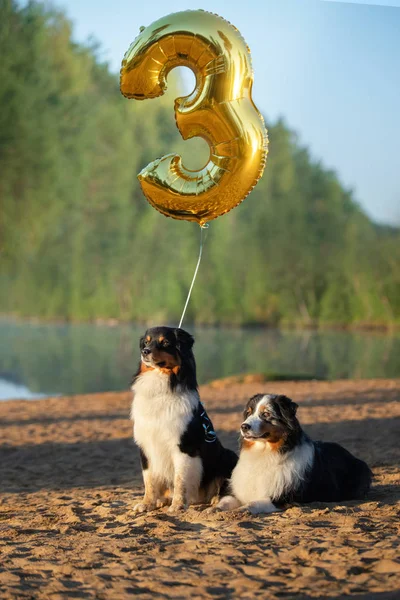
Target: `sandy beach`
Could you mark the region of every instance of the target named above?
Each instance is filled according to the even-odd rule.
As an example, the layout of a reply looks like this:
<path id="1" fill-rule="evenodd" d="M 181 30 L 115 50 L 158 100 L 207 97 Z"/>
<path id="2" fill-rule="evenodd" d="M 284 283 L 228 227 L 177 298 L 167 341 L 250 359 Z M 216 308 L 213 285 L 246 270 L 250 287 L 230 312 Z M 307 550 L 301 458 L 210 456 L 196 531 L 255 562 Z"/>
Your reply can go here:
<path id="1" fill-rule="evenodd" d="M 129 416 L 131 397 L 129 392 L 54 398 L 37 401 L 12 401 L 0 403 L 0 557 L 0 599 L 123 599 L 132 595 L 141 598 L 343 598 L 393 600 L 400 597 L 399 503 L 400 467 L 400 379 L 324 382 L 237 383 L 230 381 L 202 386 L 200 393 L 223 443 L 236 450 L 242 407 L 250 395 L 259 392 L 286 393 L 299 404 L 298 418 L 311 438 L 336 441 L 369 463 L 374 473 L 374 485 L 367 499 L 337 505 L 317 503 L 306 506 L 293 506 L 281 513 L 254 517 L 236 512 L 210 515 L 195 507 L 178 516 L 170 516 L 164 509 L 147 515 L 133 516 L 131 508 L 143 491 L 137 450 L 133 444 Z"/>

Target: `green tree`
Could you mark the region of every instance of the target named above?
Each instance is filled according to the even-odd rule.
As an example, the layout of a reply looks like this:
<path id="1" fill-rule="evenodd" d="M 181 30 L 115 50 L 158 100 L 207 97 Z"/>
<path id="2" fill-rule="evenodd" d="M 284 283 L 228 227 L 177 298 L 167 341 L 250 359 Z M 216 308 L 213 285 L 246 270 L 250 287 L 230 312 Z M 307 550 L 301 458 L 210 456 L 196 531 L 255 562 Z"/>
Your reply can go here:
<path id="1" fill-rule="evenodd" d="M 37 1 L 21 8 L 14 0 L 0 0 L 0 312 L 17 315 L 84 320 L 117 318 L 123 320 L 177 322 L 181 314 L 198 253 L 199 228 L 194 224 L 165 218 L 147 204 L 135 175 L 149 162 L 166 153 L 178 152 L 193 165 L 197 154 L 195 142 L 183 142 L 175 125 L 173 103 L 179 82 L 171 76 L 169 93 L 156 100 L 142 102 L 128 101 L 120 95 L 118 80 L 98 57 L 98 48 L 74 43 L 71 38 L 71 25 L 63 13 Z M 311 159 L 308 149 L 301 147 L 294 132 L 281 120 L 269 124 L 270 151 L 264 176 L 243 204 L 211 224 L 202 264 L 187 315 L 187 322 L 233 324 L 298 324 L 395 325 L 400 323 L 400 229 L 380 227 L 370 221 L 340 182 L 337 175 Z"/>

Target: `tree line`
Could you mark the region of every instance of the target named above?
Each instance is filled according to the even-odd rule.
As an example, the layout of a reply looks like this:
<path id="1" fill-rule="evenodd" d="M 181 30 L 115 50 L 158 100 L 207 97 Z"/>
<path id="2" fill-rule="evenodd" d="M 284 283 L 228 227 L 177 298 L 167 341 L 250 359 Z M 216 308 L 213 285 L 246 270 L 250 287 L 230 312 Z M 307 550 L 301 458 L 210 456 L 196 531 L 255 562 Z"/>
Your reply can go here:
<path id="1" fill-rule="evenodd" d="M 0 0 L 0 310 L 4 314 L 76 320 L 114 319 L 143 322 L 178 322 L 197 258 L 200 228 L 195 224 L 167 219 L 151 208 L 143 196 L 135 175 L 149 162 L 166 153 L 177 152 L 195 161 L 198 151 L 181 140 L 174 121 L 173 99 L 177 94 L 173 80 L 167 96 L 143 102 L 129 101 L 120 96 L 118 79 L 101 59 L 100 49 L 94 44 L 77 44 L 72 40 L 70 23 L 63 13 L 37 1 L 21 7 L 13 0 Z M 235 210 L 211 223 L 202 263 L 185 322 L 208 324 L 251 325 L 394 325 L 400 323 L 400 230 L 377 225 L 370 220 L 335 174 L 314 160 L 282 120 L 268 124 L 270 148 L 265 174 L 249 197 Z"/>

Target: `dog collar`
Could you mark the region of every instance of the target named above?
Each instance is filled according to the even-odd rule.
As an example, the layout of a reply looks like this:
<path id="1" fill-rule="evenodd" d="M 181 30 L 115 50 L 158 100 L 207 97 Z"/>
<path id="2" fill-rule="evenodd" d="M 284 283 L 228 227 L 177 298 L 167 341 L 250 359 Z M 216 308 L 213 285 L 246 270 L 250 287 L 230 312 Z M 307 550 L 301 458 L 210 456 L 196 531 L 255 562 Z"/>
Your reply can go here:
<path id="1" fill-rule="evenodd" d="M 202 411 L 200 414 L 200 417 L 204 431 L 205 439 L 206 442 L 209 443 L 215 442 L 217 438 L 217 435 L 214 430 L 211 422 L 205 410 L 204 406 L 201 401 L 200 404 Z"/>

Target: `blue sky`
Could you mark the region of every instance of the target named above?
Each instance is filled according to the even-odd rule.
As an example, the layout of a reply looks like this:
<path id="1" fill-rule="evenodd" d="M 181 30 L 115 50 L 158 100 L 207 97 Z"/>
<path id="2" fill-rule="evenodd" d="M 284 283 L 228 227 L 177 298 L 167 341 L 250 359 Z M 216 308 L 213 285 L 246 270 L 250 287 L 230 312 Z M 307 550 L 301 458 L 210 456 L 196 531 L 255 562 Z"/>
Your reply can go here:
<path id="1" fill-rule="evenodd" d="M 141 25 L 147 25 L 161 16 L 181 10 L 201 8 L 219 14 L 238 27 L 251 49 L 255 76 L 253 94 L 254 102 L 269 121 L 283 116 L 287 124 L 299 134 L 300 144 L 308 146 L 313 157 L 337 172 L 343 184 L 354 190 L 355 198 L 373 219 L 400 225 L 400 2 L 350 3 L 315 0 L 230 0 L 176 0 L 171 4 L 157 0 L 139 1 L 128 0 L 56 0 L 55 5 L 63 7 L 74 24 L 74 38 L 84 42 L 91 34 L 102 44 L 104 57 L 114 71 L 118 70 L 125 51 L 138 32 Z"/>

